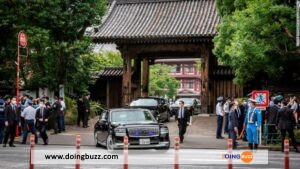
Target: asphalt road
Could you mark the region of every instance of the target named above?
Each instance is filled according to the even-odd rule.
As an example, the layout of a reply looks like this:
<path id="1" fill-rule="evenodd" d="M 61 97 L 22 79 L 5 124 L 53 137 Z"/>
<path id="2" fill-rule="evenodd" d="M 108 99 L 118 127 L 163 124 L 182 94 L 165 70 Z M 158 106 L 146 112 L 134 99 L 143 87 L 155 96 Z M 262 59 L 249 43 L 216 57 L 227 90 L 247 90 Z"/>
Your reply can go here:
<path id="1" fill-rule="evenodd" d="M 0 169 L 27 169 L 29 166 L 29 147 L 26 145 L 19 145 L 15 148 L 6 147 L 8 148 L 0 148 Z M 283 162 L 284 154 L 280 152 L 276 151 L 269 151 L 269 160 L 268 165 L 234 165 L 234 168 L 247 169 L 253 169 L 251 168 L 260 169 L 283 169 Z M 181 165 L 180 168 L 183 169 L 227 169 L 227 165 Z M 154 164 L 150 166 L 145 166 L 129 165 L 129 169 L 172 169 L 174 165 L 160 165 Z M 298 153 L 290 152 L 290 169 L 300 169 L 300 154 Z M 92 169 L 96 168 L 103 169 L 121 169 L 123 165 L 81 165 L 81 168 L 85 169 Z M 51 169 L 55 168 L 60 169 L 66 169 L 75 168 L 75 165 L 35 165 L 35 169 Z M 74 149 L 74 146 L 47 146 L 37 145 L 36 148 L 41 148 L 46 150 L 57 149 Z M 82 149 L 94 149 L 94 146 L 83 146 Z"/>

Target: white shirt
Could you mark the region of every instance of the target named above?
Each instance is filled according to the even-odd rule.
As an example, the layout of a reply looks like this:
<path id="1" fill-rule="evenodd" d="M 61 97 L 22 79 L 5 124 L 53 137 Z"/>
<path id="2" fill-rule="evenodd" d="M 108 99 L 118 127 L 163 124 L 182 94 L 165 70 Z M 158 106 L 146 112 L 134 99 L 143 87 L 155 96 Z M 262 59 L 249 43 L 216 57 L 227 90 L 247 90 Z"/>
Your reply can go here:
<path id="1" fill-rule="evenodd" d="M 224 105 L 224 111 L 227 115 L 228 114 L 230 110 L 229 109 L 229 102 L 226 102 Z"/>
<path id="2" fill-rule="evenodd" d="M 297 111 L 298 107 L 298 106 L 297 102 L 294 101 L 291 107 L 291 108 L 295 113 Z"/>
<path id="3" fill-rule="evenodd" d="M 179 119 L 184 118 L 184 107 L 180 107 L 178 111 L 178 117 Z"/>
<path id="4" fill-rule="evenodd" d="M 216 114 L 220 116 L 221 116 L 225 115 L 223 114 L 222 105 L 220 101 L 218 104 L 217 102 L 216 109 Z"/>
<path id="5" fill-rule="evenodd" d="M 23 117 L 24 117 L 25 120 L 35 120 L 36 114 L 36 109 L 35 109 L 31 106 L 29 106 L 25 108 L 21 115 Z"/>
<path id="6" fill-rule="evenodd" d="M 61 111 L 65 110 L 66 108 L 65 102 L 64 101 L 60 101 L 61 107 Z"/>

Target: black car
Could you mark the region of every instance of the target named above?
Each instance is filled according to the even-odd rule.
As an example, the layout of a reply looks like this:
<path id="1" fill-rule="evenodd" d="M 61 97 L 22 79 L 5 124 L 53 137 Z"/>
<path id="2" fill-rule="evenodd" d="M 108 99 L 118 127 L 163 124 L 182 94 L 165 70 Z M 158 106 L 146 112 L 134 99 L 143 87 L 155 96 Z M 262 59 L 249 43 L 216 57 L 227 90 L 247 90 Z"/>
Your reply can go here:
<path id="1" fill-rule="evenodd" d="M 129 144 L 129 148 L 135 148 L 158 149 L 169 149 L 170 144 L 169 133 L 168 127 L 161 123 L 158 123 L 150 111 L 146 109 L 128 108 L 121 109 L 114 109 L 103 111 L 94 127 L 94 138 L 96 146 L 106 146 L 108 150 L 123 148 L 123 137 L 128 135 Z"/>
<path id="2" fill-rule="evenodd" d="M 150 110 L 154 117 L 160 121 L 166 121 L 166 122 L 170 121 L 171 114 L 170 113 L 168 102 L 165 99 L 157 97 L 145 97 L 141 98 L 138 98 L 134 100 L 130 103 L 130 107 L 135 108 L 142 108 Z"/>
<path id="3" fill-rule="evenodd" d="M 201 104 L 199 99 L 193 98 L 181 98 L 177 99 L 174 103 L 170 105 L 170 110 L 172 115 L 176 115 L 174 114 L 178 111 L 179 107 L 179 102 L 180 100 L 184 101 L 184 107 L 188 109 L 192 115 L 200 113 Z"/>

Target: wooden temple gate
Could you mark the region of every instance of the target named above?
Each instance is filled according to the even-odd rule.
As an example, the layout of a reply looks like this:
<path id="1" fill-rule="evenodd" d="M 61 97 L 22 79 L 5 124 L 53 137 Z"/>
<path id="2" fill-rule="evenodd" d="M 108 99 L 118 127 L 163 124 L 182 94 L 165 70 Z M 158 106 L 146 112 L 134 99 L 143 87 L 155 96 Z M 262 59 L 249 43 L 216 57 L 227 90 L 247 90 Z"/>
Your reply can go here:
<path id="1" fill-rule="evenodd" d="M 153 64 L 155 59 L 190 58 L 201 58 L 201 84 L 200 82 L 202 111 L 205 113 L 212 113 L 215 105 L 216 97 L 220 95 L 231 96 L 226 90 L 219 90 L 222 83 L 218 76 L 213 76 L 214 69 L 219 67 L 216 60 L 212 53 L 213 45 L 212 40 L 215 34 L 216 27 L 220 20 L 216 10 L 216 2 L 213 0 L 193 0 L 189 1 L 177 0 L 116 0 L 110 1 L 108 13 L 103 22 L 100 26 L 94 28 L 89 34 L 93 39 L 95 43 L 115 43 L 122 54 L 123 60 L 122 102 L 122 105 L 128 105 L 132 99 L 141 96 L 148 96 L 149 72 L 149 65 Z M 235 96 L 242 96 L 242 91 L 232 83 L 232 77 L 228 78 L 224 75 L 226 83 L 231 92 Z"/>

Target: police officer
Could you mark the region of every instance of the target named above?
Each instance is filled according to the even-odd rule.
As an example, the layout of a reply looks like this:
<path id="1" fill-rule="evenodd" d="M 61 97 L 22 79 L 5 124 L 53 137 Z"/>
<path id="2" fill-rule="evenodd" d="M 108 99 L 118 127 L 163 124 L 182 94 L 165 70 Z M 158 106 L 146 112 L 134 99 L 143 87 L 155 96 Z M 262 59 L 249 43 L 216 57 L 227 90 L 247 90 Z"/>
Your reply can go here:
<path id="1" fill-rule="evenodd" d="M 0 100 L 0 144 L 2 144 L 4 132 L 5 125 L 4 118 L 4 116 L 5 102 L 1 97 Z"/>
<path id="2" fill-rule="evenodd" d="M 44 142 L 44 145 L 48 145 L 48 136 L 46 130 L 46 126 L 48 122 L 49 116 L 49 111 L 44 102 L 44 100 L 41 100 L 40 105 L 41 106 L 37 109 L 36 114 L 36 119 L 39 132 L 40 130 L 40 135 Z"/>
<path id="3" fill-rule="evenodd" d="M 61 125 L 60 117 L 61 109 L 61 104 L 57 96 L 55 96 L 54 99 L 55 100 L 52 106 L 52 114 L 53 112 L 52 116 L 54 117 L 52 117 L 54 122 L 54 134 L 60 133 L 62 128 Z"/>
<path id="4" fill-rule="evenodd" d="M 258 138 L 258 132 L 261 126 L 262 120 L 261 113 L 260 109 L 255 106 L 256 104 L 256 100 L 252 99 L 249 99 L 249 107 L 245 117 L 244 124 L 245 128 L 246 128 L 248 144 L 249 144 L 249 147 L 252 151 L 253 147 L 253 143 L 254 145 L 254 149 L 257 150 L 258 144 L 259 143 Z"/>
<path id="5" fill-rule="evenodd" d="M 282 108 L 279 110 L 278 111 L 277 123 L 276 123 L 278 128 L 281 132 L 282 140 L 282 152 L 284 149 L 284 140 L 287 132 L 288 132 L 290 139 L 291 137 L 292 143 L 297 153 L 299 150 L 297 147 L 297 142 L 294 136 L 294 132 L 293 131 L 295 123 L 296 122 L 294 117 L 293 110 L 287 107 L 288 103 L 286 100 L 282 100 L 281 103 L 282 104 Z"/>
<path id="6" fill-rule="evenodd" d="M 5 130 L 5 136 L 3 142 L 3 147 L 6 147 L 7 142 L 9 137 L 10 137 L 9 146 L 11 147 L 15 147 L 15 145 L 13 144 L 16 132 L 16 127 L 18 123 L 18 110 L 16 106 L 16 98 L 10 99 L 12 98 L 8 97 L 6 99 L 6 104 L 4 112 Z"/>
<path id="7" fill-rule="evenodd" d="M 177 122 L 179 129 L 180 143 L 183 143 L 184 137 L 185 132 L 186 134 L 186 129 L 189 124 L 190 119 L 190 115 L 189 111 L 185 110 L 184 105 L 184 101 L 180 100 L 179 102 L 179 106 L 180 106 L 176 115 L 175 118 Z"/>
<path id="8" fill-rule="evenodd" d="M 38 143 L 38 139 L 35 125 L 36 109 L 33 108 L 33 103 L 30 99 L 28 102 L 28 107 L 25 108 L 22 113 L 21 116 L 24 117 L 25 121 L 24 131 L 23 135 L 23 139 L 22 144 L 26 144 L 26 143 L 28 132 L 30 132 L 35 135 L 35 141 L 36 145 Z"/>

